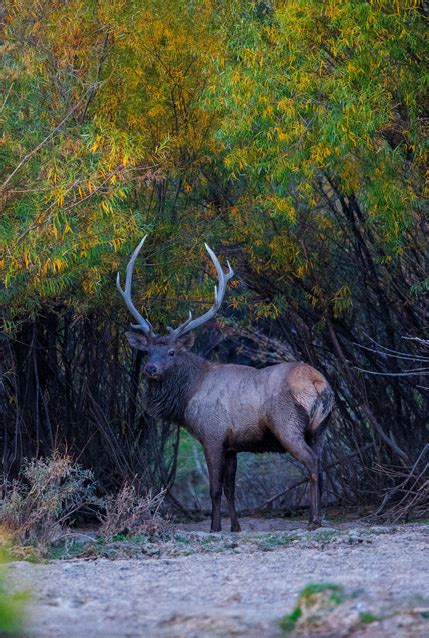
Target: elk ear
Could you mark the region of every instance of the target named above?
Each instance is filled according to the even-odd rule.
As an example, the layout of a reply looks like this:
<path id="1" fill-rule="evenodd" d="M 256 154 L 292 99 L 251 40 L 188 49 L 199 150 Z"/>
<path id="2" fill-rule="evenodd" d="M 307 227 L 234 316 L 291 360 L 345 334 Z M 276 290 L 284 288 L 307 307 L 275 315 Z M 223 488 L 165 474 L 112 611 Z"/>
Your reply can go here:
<path id="1" fill-rule="evenodd" d="M 182 347 L 186 349 L 190 349 L 193 347 L 195 340 L 195 334 L 191 333 L 188 333 L 182 337 L 181 336 L 178 340 L 178 344 Z"/>
<path id="2" fill-rule="evenodd" d="M 125 332 L 128 341 L 132 348 L 144 351 L 148 350 L 147 349 L 148 343 L 148 339 L 146 335 L 135 332 Z"/>

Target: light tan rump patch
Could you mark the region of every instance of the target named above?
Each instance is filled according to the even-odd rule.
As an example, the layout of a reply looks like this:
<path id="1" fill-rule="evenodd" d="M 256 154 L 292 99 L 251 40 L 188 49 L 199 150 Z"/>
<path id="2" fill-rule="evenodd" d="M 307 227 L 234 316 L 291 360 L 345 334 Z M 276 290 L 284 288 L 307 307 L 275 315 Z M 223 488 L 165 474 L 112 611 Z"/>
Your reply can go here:
<path id="1" fill-rule="evenodd" d="M 312 367 L 304 363 L 297 363 L 291 370 L 288 379 L 289 386 L 292 393 L 297 402 L 307 410 L 310 411 L 315 401 L 327 386 L 327 381 L 322 374 Z"/>

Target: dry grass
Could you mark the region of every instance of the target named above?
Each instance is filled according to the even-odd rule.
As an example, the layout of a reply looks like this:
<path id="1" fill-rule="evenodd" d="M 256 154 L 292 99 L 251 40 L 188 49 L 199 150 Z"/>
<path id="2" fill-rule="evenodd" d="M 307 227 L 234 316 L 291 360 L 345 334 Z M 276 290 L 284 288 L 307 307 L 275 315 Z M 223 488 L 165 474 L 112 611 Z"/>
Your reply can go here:
<path id="1" fill-rule="evenodd" d="M 163 503 L 166 491 L 164 490 L 155 495 L 149 492 L 144 496 L 139 496 L 133 485 L 125 484 L 117 495 L 108 499 L 106 503 L 106 511 L 102 518 L 102 524 L 100 530 L 101 535 L 107 538 L 120 534 L 145 534 L 152 538 L 161 537 L 169 530 L 170 524 L 169 519 L 160 515 L 160 510 Z"/>
<path id="2" fill-rule="evenodd" d="M 165 495 L 165 490 L 154 495 L 150 492 L 143 496 L 138 494 L 133 485 L 125 484 L 117 495 L 101 499 L 96 496 L 96 485 L 93 473 L 83 468 L 68 456 L 56 453 L 51 457 L 43 459 L 35 459 L 24 463 L 19 479 L 11 483 L 3 482 L 3 497 L 0 503 L 0 529 L 15 547 L 13 552 L 37 549 L 38 555 L 46 555 L 50 547 L 66 535 L 66 529 L 71 525 L 76 514 L 83 511 L 95 513 L 101 519 L 100 536 L 109 539 L 119 534 L 145 534 L 152 539 L 162 538 L 170 527 L 169 519 L 161 516 L 160 511 Z"/>
<path id="3" fill-rule="evenodd" d="M 41 553 L 62 534 L 65 526 L 71 523 L 74 515 L 86 507 L 100 506 L 103 502 L 95 496 L 95 480 L 92 472 L 84 469 L 73 461 L 69 456 L 56 453 L 52 457 L 28 461 L 24 463 L 19 480 L 10 484 L 3 482 L 3 497 L 0 503 L 0 524 L 10 536 L 13 542 L 23 545 L 35 545 Z"/>

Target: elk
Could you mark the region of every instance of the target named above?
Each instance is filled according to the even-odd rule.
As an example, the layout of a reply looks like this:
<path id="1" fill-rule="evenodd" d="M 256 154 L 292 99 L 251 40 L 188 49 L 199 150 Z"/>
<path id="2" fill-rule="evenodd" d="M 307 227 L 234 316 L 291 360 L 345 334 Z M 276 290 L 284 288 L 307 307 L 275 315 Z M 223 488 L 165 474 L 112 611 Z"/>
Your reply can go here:
<path id="1" fill-rule="evenodd" d="M 131 296 L 132 278 L 135 261 L 146 239 L 146 235 L 133 252 L 126 270 L 125 289 L 121 288 L 120 273 L 117 274 L 117 288 L 137 323 L 132 326 L 136 331 L 126 333 L 130 346 L 145 353 L 144 374 L 147 380 L 147 409 L 150 414 L 180 424 L 202 444 L 208 469 L 212 507 L 211 518 L 211 532 L 221 531 L 221 498 L 223 489 L 227 501 L 231 523 L 231 531 L 239 533 L 240 527 L 235 507 L 235 482 L 238 452 L 288 452 L 305 467 L 309 477 L 310 492 L 309 529 L 321 526 L 320 504 L 322 485 L 320 460 L 329 416 L 333 406 L 333 392 L 324 376 L 308 364 L 301 362 L 286 362 L 259 369 L 244 365 L 213 363 L 189 351 L 192 345 L 185 336 L 214 317 L 222 304 L 228 281 L 235 275 L 228 261 L 226 274 L 213 251 L 205 243 L 205 248 L 214 265 L 218 278 L 212 307 L 200 317 L 193 319 L 191 311 L 185 322 L 175 329 L 168 327 L 166 336 L 157 335 L 148 320 L 143 317 L 133 304 Z"/>

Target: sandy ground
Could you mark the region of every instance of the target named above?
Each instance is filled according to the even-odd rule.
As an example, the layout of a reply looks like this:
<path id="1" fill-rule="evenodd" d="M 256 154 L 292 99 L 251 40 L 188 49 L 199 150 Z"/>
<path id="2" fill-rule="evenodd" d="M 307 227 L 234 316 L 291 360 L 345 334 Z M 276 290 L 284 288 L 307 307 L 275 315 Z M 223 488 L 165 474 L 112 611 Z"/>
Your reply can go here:
<path id="1" fill-rule="evenodd" d="M 311 628 L 297 625 L 297 635 L 334 637 L 351 636 L 405 638 L 429 637 L 429 525 L 413 525 L 367 529 L 350 523 L 322 532 L 304 532 L 304 523 L 293 523 L 280 519 L 242 519 L 242 534 L 224 533 L 212 543 L 213 536 L 206 533 L 208 523 L 177 525 L 177 531 L 182 543 L 190 545 L 186 553 L 152 552 L 151 557 L 144 553 L 138 558 L 110 560 L 106 558 L 58 560 L 43 564 L 15 562 L 10 565 L 10 579 L 12 588 L 28 587 L 33 592 L 27 635 L 36 638 L 84 637 L 207 638 L 224 636 L 273 637 L 282 635 L 277 622 L 283 615 L 291 612 L 297 603 L 299 591 L 309 583 L 329 582 L 343 586 L 351 599 Z M 369 613 L 381 620 L 363 624 L 355 619 Z M 298 537 L 286 542 L 284 532 L 297 532 Z M 283 536 L 275 536 L 282 529 Z"/>

